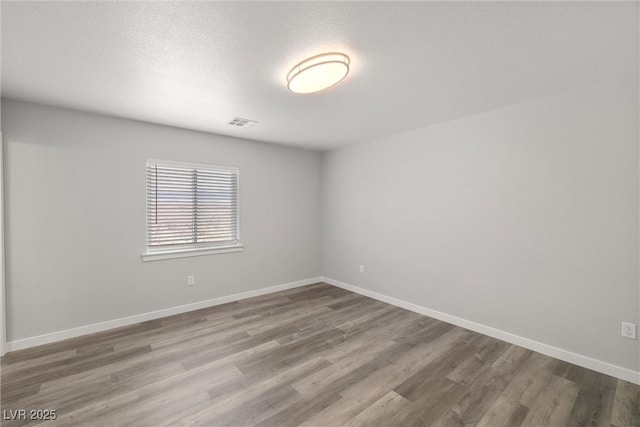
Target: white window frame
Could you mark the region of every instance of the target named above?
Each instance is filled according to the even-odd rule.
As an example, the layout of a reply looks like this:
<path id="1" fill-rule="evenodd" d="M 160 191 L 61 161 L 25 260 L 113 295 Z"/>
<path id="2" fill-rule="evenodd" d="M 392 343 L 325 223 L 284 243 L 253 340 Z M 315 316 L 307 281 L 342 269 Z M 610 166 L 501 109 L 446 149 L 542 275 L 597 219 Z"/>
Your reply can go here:
<path id="1" fill-rule="evenodd" d="M 240 202 L 239 198 L 240 178 L 239 169 L 234 167 L 209 164 L 177 161 L 156 159 L 147 159 L 145 164 L 154 163 L 172 166 L 208 170 L 227 170 L 236 172 L 237 177 L 236 198 L 236 221 L 237 241 L 233 244 L 227 244 L 187 245 L 171 248 L 152 248 L 148 246 L 148 220 L 146 199 L 147 195 L 146 182 L 146 166 L 145 169 L 145 242 L 146 252 L 141 255 L 142 261 L 151 261 L 207 255 L 238 252 L 243 251 L 243 245 L 240 240 Z"/>

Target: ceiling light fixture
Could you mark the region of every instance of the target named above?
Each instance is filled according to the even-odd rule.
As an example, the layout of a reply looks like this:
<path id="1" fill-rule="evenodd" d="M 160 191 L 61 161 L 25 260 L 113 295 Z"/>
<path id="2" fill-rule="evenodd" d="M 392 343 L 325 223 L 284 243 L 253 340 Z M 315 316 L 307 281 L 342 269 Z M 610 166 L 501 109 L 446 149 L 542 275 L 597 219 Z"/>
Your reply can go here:
<path id="1" fill-rule="evenodd" d="M 307 94 L 317 92 L 328 88 L 335 85 L 344 79 L 347 75 L 349 71 L 350 58 L 344 54 L 335 52 L 333 53 L 325 53 L 311 57 L 299 63 L 291 69 L 287 76 L 287 86 L 289 90 L 295 93 Z"/>

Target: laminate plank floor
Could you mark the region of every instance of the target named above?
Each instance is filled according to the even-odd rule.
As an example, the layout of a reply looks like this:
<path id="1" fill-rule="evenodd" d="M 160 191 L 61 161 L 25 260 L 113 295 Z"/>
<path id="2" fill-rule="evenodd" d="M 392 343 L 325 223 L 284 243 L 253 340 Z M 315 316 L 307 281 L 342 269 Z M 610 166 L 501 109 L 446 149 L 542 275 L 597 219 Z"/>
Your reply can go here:
<path id="1" fill-rule="evenodd" d="M 157 426 L 161 425 L 244 426 L 523 426 L 640 426 L 640 388 L 635 385 L 323 283 L 320 283 L 10 353 L 1 359 L 2 426 L 40 425 L 45 426 Z M 29 419 L 31 410 L 56 410 L 56 420 L 8 419 L 25 409 Z"/>

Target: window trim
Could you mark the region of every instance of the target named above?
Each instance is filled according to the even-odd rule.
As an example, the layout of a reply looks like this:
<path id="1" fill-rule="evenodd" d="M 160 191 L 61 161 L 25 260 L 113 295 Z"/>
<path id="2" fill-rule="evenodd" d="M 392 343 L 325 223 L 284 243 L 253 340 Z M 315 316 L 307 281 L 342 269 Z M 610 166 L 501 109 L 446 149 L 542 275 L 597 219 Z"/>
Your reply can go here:
<path id="1" fill-rule="evenodd" d="M 239 252 L 243 251 L 243 245 L 238 243 L 239 244 L 214 247 L 198 248 L 189 248 L 179 249 L 148 251 L 140 256 L 143 262 L 152 261 L 163 260 L 177 258 L 191 257 L 217 254 Z"/>
<path id="2" fill-rule="evenodd" d="M 240 202 L 239 198 L 240 178 L 239 169 L 235 167 L 201 163 L 175 161 L 159 159 L 147 159 L 144 164 L 155 163 L 179 167 L 209 170 L 215 169 L 232 171 L 236 173 L 236 230 L 237 240 L 233 243 L 219 243 L 184 245 L 178 247 L 153 249 L 148 246 L 149 239 L 148 232 L 149 233 L 146 197 L 146 172 L 145 176 L 145 251 L 141 256 L 142 262 L 179 258 L 237 252 L 241 252 L 244 247 L 240 239 Z"/>

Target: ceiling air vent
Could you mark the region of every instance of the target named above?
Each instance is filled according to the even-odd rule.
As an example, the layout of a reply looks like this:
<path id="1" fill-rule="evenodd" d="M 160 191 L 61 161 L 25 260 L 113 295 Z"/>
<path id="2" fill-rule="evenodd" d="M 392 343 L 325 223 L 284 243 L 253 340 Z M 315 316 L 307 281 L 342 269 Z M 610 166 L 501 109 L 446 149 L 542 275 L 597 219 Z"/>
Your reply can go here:
<path id="1" fill-rule="evenodd" d="M 257 121 L 247 119 L 238 117 L 234 117 L 228 124 L 232 126 L 244 128 L 249 128 L 254 126 L 257 122 Z"/>

